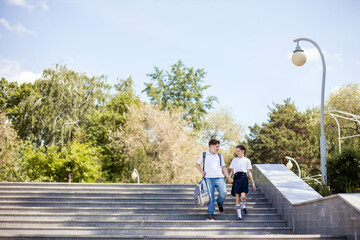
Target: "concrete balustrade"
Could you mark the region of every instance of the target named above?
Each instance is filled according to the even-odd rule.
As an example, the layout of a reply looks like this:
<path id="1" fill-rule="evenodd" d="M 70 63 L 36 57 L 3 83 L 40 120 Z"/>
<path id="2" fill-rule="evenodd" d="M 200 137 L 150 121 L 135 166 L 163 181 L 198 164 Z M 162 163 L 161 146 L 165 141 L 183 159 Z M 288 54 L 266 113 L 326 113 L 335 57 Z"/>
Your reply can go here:
<path id="1" fill-rule="evenodd" d="M 338 194 L 326 197 L 323 197 L 282 164 L 256 164 L 252 171 L 256 185 L 260 187 L 262 191 L 269 200 L 286 221 L 288 226 L 292 228 L 295 234 L 335 234 L 346 235 L 348 240 L 355 240 L 360 239 L 360 194 Z"/>

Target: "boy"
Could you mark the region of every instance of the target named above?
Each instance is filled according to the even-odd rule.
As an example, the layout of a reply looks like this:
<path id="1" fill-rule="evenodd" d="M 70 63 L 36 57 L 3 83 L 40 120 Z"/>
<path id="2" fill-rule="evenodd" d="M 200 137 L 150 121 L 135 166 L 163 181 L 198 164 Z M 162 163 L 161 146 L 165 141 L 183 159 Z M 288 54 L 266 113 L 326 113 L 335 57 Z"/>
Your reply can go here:
<path id="1" fill-rule="evenodd" d="M 210 204 L 209 202 L 207 213 L 209 216 L 207 220 L 214 220 L 215 206 L 215 187 L 218 192 L 217 204 L 221 214 L 223 211 L 223 204 L 225 200 L 226 196 L 226 184 L 224 179 L 223 172 L 229 183 L 232 183 L 232 180 L 227 171 L 225 163 L 220 153 L 218 153 L 220 146 L 220 141 L 212 138 L 209 142 L 209 151 L 202 153 L 196 163 L 196 167 L 201 173 L 207 184 L 209 190 L 210 196 Z M 205 157 L 205 163 L 203 169 L 201 166 Z"/>

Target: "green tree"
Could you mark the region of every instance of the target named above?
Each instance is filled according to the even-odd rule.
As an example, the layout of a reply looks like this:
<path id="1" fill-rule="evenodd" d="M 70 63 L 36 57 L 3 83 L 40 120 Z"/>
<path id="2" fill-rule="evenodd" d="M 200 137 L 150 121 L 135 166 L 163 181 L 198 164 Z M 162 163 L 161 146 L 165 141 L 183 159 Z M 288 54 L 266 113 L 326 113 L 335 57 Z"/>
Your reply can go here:
<path id="1" fill-rule="evenodd" d="M 94 182 L 99 178 L 101 173 L 97 150 L 98 149 L 87 144 L 80 143 L 75 141 L 71 146 L 63 148 L 61 151 L 59 146 L 52 145 L 48 146 L 42 146 L 36 149 L 33 146 L 29 141 L 21 151 L 19 163 L 22 174 L 26 176 L 24 180 L 39 182 L 62 182 L 69 181 L 71 176 L 71 181 L 76 182 Z"/>
<path id="2" fill-rule="evenodd" d="M 0 87 L 0 110 L 5 111 L 9 120 L 12 124 L 18 135 L 20 139 L 28 139 L 31 134 L 31 128 L 28 127 L 31 126 L 31 120 L 26 113 L 29 111 L 30 106 L 19 105 L 20 103 L 26 100 L 29 96 L 37 94 L 32 83 L 24 83 L 18 86 L 17 82 L 9 82 L 2 77 Z"/>
<path id="3" fill-rule="evenodd" d="M 326 103 L 326 106 L 327 110 L 339 110 L 359 115 L 360 111 L 360 88 L 359 84 L 353 83 L 349 83 L 351 84 L 346 84 L 331 93 Z"/>
<path id="4" fill-rule="evenodd" d="M 93 143 L 93 145 L 99 147 L 102 169 L 102 177 L 107 182 L 117 182 L 121 181 L 121 174 L 124 170 L 123 167 L 124 167 L 123 163 L 126 156 L 124 154 L 121 148 L 114 144 L 116 137 L 115 133 L 117 129 L 125 124 L 125 114 L 127 113 L 129 106 L 138 104 L 140 101 L 133 88 L 133 81 L 130 76 L 128 79 L 119 81 L 119 83 L 115 85 L 116 93 L 111 98 L 102 111 L 95 111 L 87 124 L 81 129 L 86 137 L 86 141 Z"/>
<path id="5" fill-rule="evenodd" d="M 194 70 L 194 68 L 188 68 L 179 60 L 176 64 L 172 65 L 170 71 L 165 72 L 157 67 L 155 67 L 155 73 L 149 74 L 147 75 L 152 78 L 150 83 L 145 83 L 146 88 L 143 90 L 150 99 L 151 103 L 155 105 L 160 106 L 162 110 L 170 110 L 181 108 L 183 111 L 183 118 L 191 124 L 189 125 L 196 129 L 200 129 L 203 118 L 207 111 L 213 107 L 213 103 L 217 101 L 217 97 L 211 96 L 205 98 L 203 92 L 211 86 L 207 85 L 202 85 L 203 79 L 206 73 L 201 69 Z"/>
<path id="6" fill-rule="evenodd" d="M 13 90 L 17 87 L 17 84 L 16 83 L 8 82 L 5 78 L 1 78 L 0 83 L 0 111 L 2 111 L 6 110 L 9 99 L 13 94 Z"/>
<path id="7" fill-rule="evenodd" d="M 67 180 L 70 182 L 95 182 L 101 175 L 101 169 L 100 162 L 98 156 L 98 152 L 96 147 L 93 147 L 89 144 L 83 144 L 78 142 L 74 142 L 70 147 L 66 148 L 63 152 L 64 157 L 63 161 L 60 165 L 60 169 L 62 174 L 59 174 L 59 176 L 64 176 L 64 173 L 67 173 Z M 66 172 L 63 171 L 66 170 Z"/>
<path id="8" fill-rule="evenodd" d="M 25 128 L 20 130 L 22 139 L 31 139 L 37 146 L 54 144 L 61 147 L 65 144 L 69 143 L 75 136 L 75 134 L 86 121 L 95 109 L 99 109 L 104 103 L 106 95 L 104 91 L 109 88 L 105 81 L 105 76 L 95 77 L 89 77 L 84 73 L 80 74 L 72 70 L 67 69 L 66 66 L 57 65 L 54 69 L 45 69 L 41 79 L 35 81 L 34 86 L 35 92 L 31 94 L 25 99 L 18 104 L 22 116 L 16 126 Z"/>
<path id="9" fill-rule="evenodd" d="M 328 99 L 326 104 L 326 108 L 328 111 L 335 110 L 341 111 L 360 116 L 360 86 L 357 84 L 346 84 L 331 93 Z M 338 127 L 336 121 L 329 115 L 325 115 L 325 129 L 328 142 L 327 148 L 330 153 L 338 153 Z M 341 132 L 340 131 L 341 137 L 360 135 L 360 124 L 356 121 L 351 121 L 347 119 L 337 117 L 339 123 Z M 346 146 L 351 146 L 355 148 L 360 145 L 360 137 L 354 137 L 350 138 L 341 140 L 341 145 L 345 147 Z M 336 113 L 340 116 L 342 114 Z M 350 118 L 350 116 L 345 116 Z"/>
<path id="10" fill-rule="evenodd" d="M 47 147 L 43 146 L 36 149 L 33 146 L 31 142 L 27 141 L 21 150 L 20 155 L 19 162 L 21 174 L 26 176 L 24 180 L 28 181 L 43 182 L 54 182 L 58 180 L 58 176 L 57 174 L 59 167 L 62 163 L 61 154 L 59 151 L 59 147 L 52 145 Z"/>
<path id="11" fill-rule="evenodd" d="M 280 163 L 284 160 L 285 156 L 289 156 L 297 160 L 303 172 L 313 175 L 314 174 L 319 173 L 319 167 L 320 163 L 319 156 L 319 150 L 318 135 L 314 133 L 314 123 L 311 119 L 316 119 L 316 111 L 311 111 L 309 110 L 305 113 L 300 113 L 290 99 L 286 99 L 283 104 L 274 104 L 274 108 L 270 108 L 269 118 L 268 122 L 264 123 L 260 126 L 257 124 L 250 128 L 250 134 L 247 139 L 250 150 L 248 154 L 253 163 Z"/>
<path id="12" fill-rule="evenodd" d="M 328 164 L 328 173 L 330 186 L 333 193 L 347 193 L 358 192 L 358 188 L 360 187 L 360 154 L 352 148 L 346 147 L 342 151 L 342 153 L 335 154 L 332 158 L 329 159 Z"/>

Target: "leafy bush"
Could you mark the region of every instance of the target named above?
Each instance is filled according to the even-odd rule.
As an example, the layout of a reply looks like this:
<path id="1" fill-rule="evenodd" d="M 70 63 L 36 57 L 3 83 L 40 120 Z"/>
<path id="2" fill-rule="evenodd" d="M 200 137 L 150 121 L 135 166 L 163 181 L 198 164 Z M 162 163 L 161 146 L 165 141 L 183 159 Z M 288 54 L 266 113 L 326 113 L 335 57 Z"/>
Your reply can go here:
<path id="1" fill-rule="evenodd" d="M 20 170 L 26 177 L 25 181 L 46 182 L 67 182 L 71 176 L 72 182 L 94 182 L 101 176 L 100 166 L 98 157 L 97 148 L 91 146 L 86 144 L 75 142 L 70 146 L 61 150 L 57 147 L 59 146 L 51 145 L 47 147 L 43 146 L 36 149 L 29 143 L 22 149 L 20 159 Z"/>
<path id="2" fill-rule="evenodd" d="M 360 153 L 356 152 L 354 148 L 344 148 L 341 154 L 337 154 L 330 158 L 328 164 L 328 173 L 330 186 L 333 193 L 350 193 L 357 192 L 360 185 Z"/>
<path id="3" fill-rule="evenodd" d="M 324 197 L 331 195 L 331 192 L 328 186 L 324 185 L 320 183 L 314 182 L 316 181 L 314 181 L 308 182 L 309 185 L 321 195 Z"/>

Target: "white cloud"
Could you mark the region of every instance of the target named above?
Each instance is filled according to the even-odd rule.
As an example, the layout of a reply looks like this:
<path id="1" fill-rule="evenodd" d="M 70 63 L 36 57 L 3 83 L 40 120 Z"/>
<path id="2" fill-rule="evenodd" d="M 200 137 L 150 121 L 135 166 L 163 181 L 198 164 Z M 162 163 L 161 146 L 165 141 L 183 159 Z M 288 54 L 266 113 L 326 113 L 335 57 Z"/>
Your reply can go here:
<path id="1" fill-rule="evenodd" d="M 322 68 L 321 58 L 320 54 L 317 48 L 314 47 L 310 48 L 301 48 L 304 50 L 304 54 L 306 55 L 307 62 L 312 62 L 317 63 L 316 70 L 321 71 L 322 71 L 323 66 Z M 326 70 L 328 71 L 332 71 L 336 69 L 328 64 L 330 61 L 333 65 L 334 63 L 335 62 L 343 62 L 343 57 L 341 53 L 330 53 L 326 50 L 322 50 L 325 60 L 326 66 Z M 292 52 L 288 54 L 289 59 L 291 59 L 293 53 Z"/>
<path id="2" fill-rule="evenodd" d="M 320 55 L 317 49 L 315 48 L 303 48 L 304 52 L 305 56 L 306 54 L 307 61 L 312 62 L 319 62 L 320 60 Z"/>
<path id="3" fill-rule="evenodd" d="M 7 20 L 3 18 L 0 18 L 0 23 L 6 28 L 10 30 L 12 29 Z"/>
<path id="4" fill-rule="evenodd" d="M 357 61 L 356 64 L 359 65 L 360 65 L 360 61 Z"/>
<path id="5" fill-rule="evenodd" d="M 31 10 L 35 8 L 35 6 L 31 4 L 26 0 L 8 0 L 8 3 L 12 5 L 23 7 L 28 9 Z"/>
<path id="6" fill-rule="evenodd" d="M 304 49 L 304 53 L 306 54 L 308 60 L 311 61 L 319 62 L 321 58 L 320 55 L 319 51 L 315 48 L 310 48 L 308 49 Z M 342 54 L 338 53 L 330 53 L 326 50 L 322 50 L 325 60 L 325 61 L 328 59 L 335 60 L 339 62 L 343 61 L 343 59 Z"/>
<path id="7" fill-rule="evenodd" d="M 42 8 L 44 10 L 48 10 L 49 8 L 46 1 L 37 1 L 21 0 L 8 0 L 8 2 L 9 4 L 21 7 L 23 7 L 29 10 L 32 10 L 38 7 Z"/>
<path id="8" fill-rule="evenodd" d="M 19 23 L 18 22 L 15 26 L 11 26 L 8 21 L 4 18 L 0 18 L 0 25 L 1 23 L 4 27 L 13 32 L 15 32 L 21 35 L 25 33 L 28 34 L 35 34 L 35 32 L 30 30 L 27 30 L 24 26 Z"/>
<path id="9" fill-rule="evenodd" d="M 40 73 L 34 73 L 23 69 L 20 62 L 8 60 L 6 59 L 0 59 L 0 77 L 3 77 L 9 81 L 14 82 L 18 82 L 18 84 L 21 84 L 27 82 L 33 82 L 41 77 L 43 75 Z"/>
<path id="10" fill-rule="evenodd" d="M 49 8 L 46 1 L 41 1 L 43 2 L 39 2 L 40 7 L 44 10 L 48 10 Z"/>
<path id="11" fill-rule="evenodd" d="M 316 62 L 320 62 L 321 59 L 319 51 L 318 52 L 317 48 L 304 48 L 304 52 L 306 55 L 308 60 L 311 61 Z M 329 60 L 334 60 L 340 62 L 344 61 L 343 60 L 343 57 L 341 53 L 330 53 L 326 50 L 322 50 L 325 60 L 326 63 L 328 59 Z"/>

